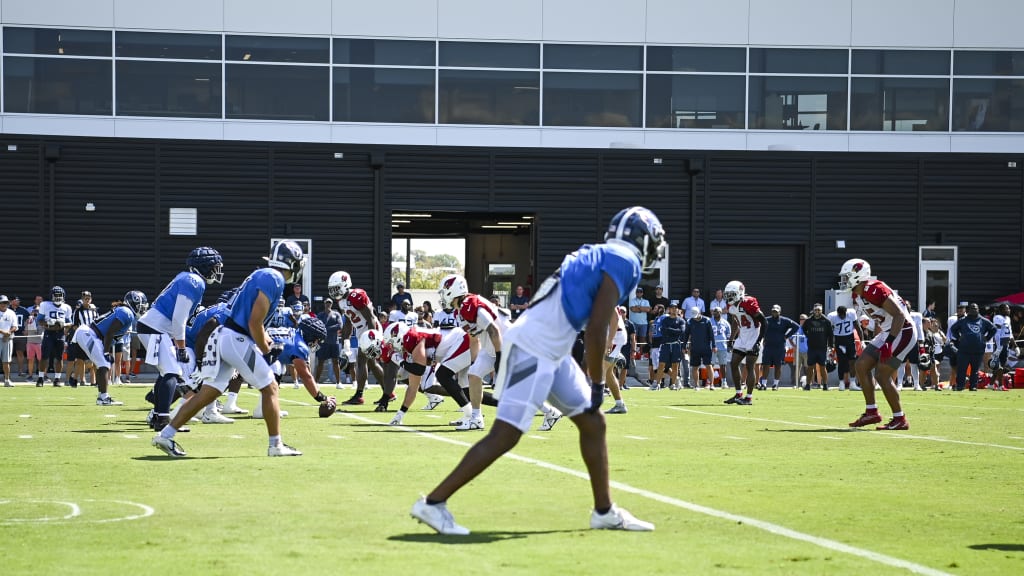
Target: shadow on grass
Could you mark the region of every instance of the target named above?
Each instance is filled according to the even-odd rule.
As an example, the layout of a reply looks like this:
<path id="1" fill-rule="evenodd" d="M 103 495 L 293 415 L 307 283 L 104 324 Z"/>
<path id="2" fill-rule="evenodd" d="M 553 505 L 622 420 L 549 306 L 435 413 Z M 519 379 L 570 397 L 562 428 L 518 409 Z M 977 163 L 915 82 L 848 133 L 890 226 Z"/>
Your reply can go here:
<path id="1" fill-rule="evenodd" d="M 430 533 L 401 534 L 388 537 L 388 540 L 393 541 L 417 543 L 430 543 L 454 545 L 477 544 L 483 544 L 550 534 L 558 534 L 584 532 L 583 528 L 576 530 L 551 530 L 529 531 L 477 531 L 465 536 L 455 536 Z"/>
<path id="2" fill-rule="evenodd" d="M 385 421 L 380 423 L 345 423 L 345 427 L 360 428 L 366 428 L 377 429 L 384 427 L 391 429 L 399 430 L 402 428 L 389 426 Z M 440 423 L 436 424 L 423 424 L 409 425 L 406 427 L 417 428 L 451 428 L 451 426 L 446 423 Z"/>
<path id="3" fill-rule="evenodd" d="M 1024 551 L 1024 544 L 989 543 L 991 544 L 976 544 L 968 546 L 968 548 L 976 550 L 988 550 L 1009 551 L 1013 551 L 1017 552 Z"/>
<path id="4" fill-rule="evenodd" d="M 254 458 L 257 456 L 196 456 L 174 457 L 157 454 L 141 456 L 132 457 L 133 460 L 150 462 L 161 461 L 176 461 L 199 460 L 228 459 L 235 459 Z"/>
<path id="5" fill-rule="evenodd" d="M 840 428 L 810 428 L 788 429 L 764 429 L 763 432 L 773 432 L 796 433 L 851 433 L 860 432 L 861 430 L 854 428 Z"/>

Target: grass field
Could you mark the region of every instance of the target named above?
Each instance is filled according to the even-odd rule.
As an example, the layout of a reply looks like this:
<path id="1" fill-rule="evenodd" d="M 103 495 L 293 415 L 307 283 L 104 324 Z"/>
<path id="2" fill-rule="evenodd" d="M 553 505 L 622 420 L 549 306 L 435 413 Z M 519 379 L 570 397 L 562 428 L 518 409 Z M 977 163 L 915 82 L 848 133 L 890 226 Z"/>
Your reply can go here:
<path id="1" fill-rule="evenodd" d="M 654 534 L 589 531 L 590 494 L 572 423 L 564 419 L 550 433 L 529 432 L 514 450 L 448 502 L 458 522 L 474 531 L 469 537 L 441 537 L 407 516 L 412 503 L 445 475 L 481 433 L 452 431 L 446 422 L 457 415 L 450 400 L 433 412 L 412 410 L 401 429 L 384 426 L 392 414 L 373 413 L 370 405 L 320 420 L 305 391 L 284 387 L 282 405 L 292 413 L 283 423 L 284 441 L 306 452 L 301 458 L 267 458 L 264 423 L 243 417 L 231 425 L 192 425 L 192 433 L 177 436 L 190 457 L 171 461 L 151 446 L 142 386 L 113 388 L 124 407 L 96 407 L 95 388 L 59 389 L 23 385 L 0 390 L 0 574 L 515 574 L 954 574 L 987 575 L 1024 574 L 1024 392 L 904 392 L 910 432 L 853 431 L 845 427 L 864 408 L 860 393 L 783 390 L 757 393 L 754 406 L 723 405 L 727 392 L 626 390 L 629 414 L 607 417 L 615 501 L 658 526 Z M 252 409 L 258 396 L 244 389 L 240 405 Z"/>

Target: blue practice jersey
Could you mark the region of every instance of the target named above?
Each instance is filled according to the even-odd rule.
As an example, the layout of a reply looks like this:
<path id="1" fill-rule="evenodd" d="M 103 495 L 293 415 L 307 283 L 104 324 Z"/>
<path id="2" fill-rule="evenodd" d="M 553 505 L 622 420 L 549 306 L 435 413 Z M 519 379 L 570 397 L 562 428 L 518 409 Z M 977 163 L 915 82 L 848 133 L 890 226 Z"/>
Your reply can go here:
<path id="1" fill-rule="evenodd" d="M 196 339 L 202 328 L 211 318 L 216 318 L 218 323 L 222 326 L 228 315 L 228 307 L 226 303 L 218 303 L 201 311 L 194 316 L 186 328 L 186 335 L 185 339 L 187 347 L 194 350 Z"/>
<path id="2" fill-rule="evenodd" d="M 635 291 L 641 276 L 640 263 L 636 253 L 624 246 L 616 244 L 598 244 L 583 246 L 565 258 L 558 272 L 561 289 L 561 304 L 566 316 L 574 330 L 578 331 L 583 329 L 589 319 L 595 298 L 606 274 L 614 281 L 619 293 L 618 305 L 624 304 Z"/>
<path id="3" fill-rule="evenodd" d="M 262 323 L 265 327 L 269 327 L 272 319 L 276 315 L 277 311 L 275 304 L 280 299 L 284 289 L 284 279 L 281 274 L 269 268 L 261 268 L 256 270 L 247 277 L 240 287 L 238 292 L 229 304 L 229 318 L 242 330 L 251 337 L 248 333 L 249 318 L 254 304 L 259 294 L 263 293 L 270 303 L 266 316 L 262 319 Z"/>
<path id="4" fill-rule="evenodd" d="M 284 347 L 278 359 L 282 366 L 286 366 L 292 363 L 296 359 L 300 359 L 308 363 L 311 353 L 310 349 L 303 339 L 300 332 L 296 331 L 292 338 L 284 342 Z"/>
<path id="5" fill-rule="evenodd" d="M 201 304 L 206 287 L 206 282 L 201 276 L 195 273 L 182 271 L 176 276 L 155 299 L 151 307 L 140 319 L 142 323 L 162 333 L 168 334 L 176 340 L 185 340 L 185 324 L 194 314 L 197 307 Z"/>
<path id="6" fill-rule="evenodd" d="M 120 321 L 121 326 L 113 336 L 115 339 L 120 338 L 125 335 L 134 324 L 136 319 L 135 313 L 127 306 L 122 305 L 115 308 L 99 318 L 94 323 L 102 337 L 106 337 L 113 324 L 114 320 Z"/>

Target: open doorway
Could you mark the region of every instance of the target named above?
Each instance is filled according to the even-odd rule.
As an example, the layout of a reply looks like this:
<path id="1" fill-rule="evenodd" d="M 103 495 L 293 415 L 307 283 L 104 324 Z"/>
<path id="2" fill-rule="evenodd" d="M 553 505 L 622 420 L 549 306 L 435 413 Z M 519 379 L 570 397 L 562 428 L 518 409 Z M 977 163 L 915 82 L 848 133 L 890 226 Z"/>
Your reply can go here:
<path id="1" fill-rule="evenodd" d="M 507 306 L 518 285 L 523 287 L 526 295 L 530 295 L 534 276 L 535 222 L 533 214 L 420 211 L 392 211 L 392 261 L 391 288 L 393 294 L 400 281 L 413 295 L 414 302 L 430 301 L 434 310 L 440 306 L 437 290 L 440 281 L 446 274 L 459 273 L 466 277 L 470 291 L 495 300 L 502 306 Z"/>

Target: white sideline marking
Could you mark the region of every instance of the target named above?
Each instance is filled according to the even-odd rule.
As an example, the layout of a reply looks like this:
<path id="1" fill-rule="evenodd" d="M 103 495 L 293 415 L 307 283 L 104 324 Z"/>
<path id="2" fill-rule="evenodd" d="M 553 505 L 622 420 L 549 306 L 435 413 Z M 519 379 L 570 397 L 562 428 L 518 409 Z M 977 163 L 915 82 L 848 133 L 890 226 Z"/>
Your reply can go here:
<path id="1" fill-rule="evenodd" d="M 645 437 L 640 436 L 626 435 L 623 437 L 630 439 L 638 440 L 642 441 L 650 439 Z"/>
<path id="2" fill-rule="evenodd" d="M 808 416 L 808 418 L 817 419 L 825 419 L 825 416 Z"/>
<path id="3" fill-rule="evenodd" d="M 19 435 L 18 438 L 21 439 L 31 439 L 34 437 L 31 435 Z"/>
<path id="4" fill-rule="evenodd" d="M 724 438 L 728 439 L 739 440 L 743 441 L 747 440 L 747 438 L 735 436 L 724 436 Z"/>
<path id="5" fill-rule="evenodd" d="M 31 418 L 31 415 L 29 414 L 23 414 L 18 416 L 21 418 Z"/>
<path id="6" fill-rule="evenodd" d="M 440 416 L 433 414 L 428 414 L 424 416 L 426 417 L 436 419 L 440 418 Z"/>
<path id="7" fill-rule="evenodd" d="M 1008 438 L 1012 439 L 1019 440 L 1024 440 L 1024 437 L 1016 436 L 1011 436 Z"/>
<path id="8" fill-rule="evenodd" d="M 855 432 L 877 434 L 887 437 L 922 440 L 1005 449 L 1019 451 L 1024 451 L 1022 447 L 1004 445 L 989 443 L 954 440 L 941 437 L 915 435 L 899 433 L 895 434 L 888 432 L 848 428 L 849 432 Z M 819 423 L 804 423 L 743 416 L 737 415 L 708 412 L 672 406 L 664 406 L 668 409 L 705 415 L 746 420 L 807 427 L 819 427 Z M 837 432 L 841 429 L 835 426 Z"/>
<path id="9" fill-rule="evenodd" d="M 749 525 L 774 534 L 809 543 L 823 548 L 856 556 L 892 567 L 905 569 L 913 573 L 929 576 L 952 576 L 951 574 L 905 560 L 853 546 L 840 542 L 796 531 L 780 525 L 745 516 L 738 515 L 663 495 L 615 481 L 610 481 L 611 486 L 620 491 L 627 492 L 659 502 L 680 508 L 737 523 Z M 508 452 L 504 457 L 589 481 L 589 474 L 540 460 Z M 469 448 L 469 443 L 401 425 L 401 429 L 429 439 Z M 377 421 L 351 413 L 342 413 L 346 417 L 366 423 L 384 425 Z"/>
<path id="10" fill-rule="evenodd" d="M 962 416 L 959 418 L 963 419 L 972 420 L 981 420 L 981 418 L 979 417 Z"/>
<path id="11" fill-rule="evenodd" d="M 669 416 L 662 415 L 658 417 L 664 419 L 674 419 L 673 417 Z"/>
<path id="12" fill-rule="evenodd" d="M 328 435 L 330 436 L 326 436 L 330 439 L 340 440 L 345 439 L 343 436 L 333 435 Z"/>
<path id="13" fill-rule="evenodd" d="M 244 439 L 244 436 L 242 435 L 231 435 L 230 438 L 235 439 Z"/>
<path id="14" fill-rule="evenodd" d="M 107 415 L 103 415 L 107 418 L 116 418 L 117 416 L 113 414 L 105 414 Z"/>
<path id="15" fill-rule="evenodd" d="M 529 438 L 537 439 L 538 440 L 548 440 L 549 438 L 544 436 L 538 435 L 530 435 Z"/>
<path id="16" fill-rule="evenodd" d="M 132 434 L 126 434 L 125 433 L 124 438 L 129 439 L 138 439 L 139 437 L 138 435 Z"/>
<path id="17" fill-rule="evenodd" d="M 833 440 L 842 440 L 842 438 L 841 437 L 829 436 L 819 436 L 819 438 Z"/>

